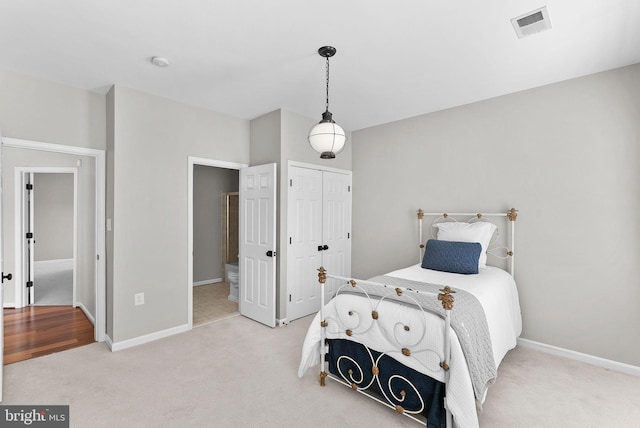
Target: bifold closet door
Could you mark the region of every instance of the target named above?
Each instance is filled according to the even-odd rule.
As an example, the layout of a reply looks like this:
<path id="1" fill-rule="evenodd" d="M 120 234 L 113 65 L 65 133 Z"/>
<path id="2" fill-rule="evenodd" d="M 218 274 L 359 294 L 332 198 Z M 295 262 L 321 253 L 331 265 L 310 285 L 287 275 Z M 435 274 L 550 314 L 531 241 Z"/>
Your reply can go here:
<path id="1" fill-rule="evenodd" d="M 322 235 L 322 221 L 323 185 L 322 172 L 317 170 L 289 166 L 288 215 L 287 219 L 289 236 L 287 262 L 287 289 L 288 293 L 287 318 L 291 320 L 305 316 L 319 310 L 320 304 L 320 289 L 317 279 L 317 270 L 322 264 Z"/>
<path id="2" fill-rule="evenodd" d="M 334 275 L 350 276 L 351 272 L 351 243 L 350 239 L 351 221 L 351 175 L 300 167 L 289 166 L 288 217 L 287 292 L 287 319 L 292 320 L 317 312 L 320 308 L 320 288 L 317 278 L 317 270 L 321 265 Z M 326 283 L 327 298 L 332 297 L 337 287 L 336 281 L 330 280 Z"/>
<path id="3" fill-rule="evenodd" d="M 322 217 L 323 245 L 322 264 L 331 274 L 349 277 L 351 273 L 351 176 L 349 175 L 331 172 L 323 172 L 323 213 Z M 333 297 L 338 286 L 337 281 L 327 281 L 325 289 L 325 301 Z"/>

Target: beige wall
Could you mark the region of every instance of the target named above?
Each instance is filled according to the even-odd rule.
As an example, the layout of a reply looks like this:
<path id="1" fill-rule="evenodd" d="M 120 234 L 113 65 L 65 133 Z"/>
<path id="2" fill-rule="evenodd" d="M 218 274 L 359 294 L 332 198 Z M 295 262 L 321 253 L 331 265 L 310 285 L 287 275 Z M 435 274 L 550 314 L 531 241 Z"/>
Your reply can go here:
<path id="1" fill-rule="evenodd" d="M 249 122 L 182 104 L 122 87 L 115 86 L 112 96 L 113 146 L 106 157 L 113 156 L 113 166 L 108 165 L 107 174 L 113 176 L 113 201 L 107 201 L 107 212 L 112 211 L 113 230 L 106 240 L 113 239 L 112 260 L 107 262 L 107 275 L 112 277 L 112 303 L 113 327 L 108 333 L 114 343 L 172 328 L 184 326 L 188 323 L 187 297 L 189 292 L 187 259 L 188 189 L 188 160 L 190 156 L 240 163 L 249 163 Z M 134 306 L 135 293 L 145 293 L 145 305 Z"/>
<path id="2" fill-rule="evenodd" d="M 108 223 L 105 226 L 105 243 L 106 261 L 105 272 L 106 300 L 105 304 L 106 322 L 106 333 L 109 337 L 113 337 L 114 325 L 114 292 L 113 271 L 114 249 L 114 235 L 110 229 L 111 223 L 114 217 L 114 188 L 115 180 L 113 172 L 114 170 L 115 148 L 114 140 L 115 122 L 115 87 L 111 87 L 106 96 L 106 145 L 105 166 L 106 170 L 105 197 L 105 221 Z"/>
<path id="3" fill-rule="evenodd" d="M 3 136 L 48 143 L 99 149 L 106 149 L 105 95 L 21 75 L 0 69 L 0 124 Z"/>
<path id="4" fill-rule="evenodd" d="M 281 110 L 277 110 L 251 120 L 250 123 L 251 142 L 250 147 L 250 165 L 258 165 L 270 163 L 276 163 L 279 171 L 280 167 L 281 149 Z"/>
<path id="5" fill-rule="evenodd" d="M 496 211 L 516 207 L 521 211 L 517 221 L 516 274 L 522 310 L 524 338 L 625 363 L 640 366 L 640 349 L 637 340 L 640 312 L 637 308 L 640 297 L 640 223 L 633 218 L 640 206 L 640 65 L 634 65 L 414 118 L 353 132 L 354 210 L 353 273 L 358 277 L 368 277 L 415 263 L 416 209 L 435 211 Z"/>

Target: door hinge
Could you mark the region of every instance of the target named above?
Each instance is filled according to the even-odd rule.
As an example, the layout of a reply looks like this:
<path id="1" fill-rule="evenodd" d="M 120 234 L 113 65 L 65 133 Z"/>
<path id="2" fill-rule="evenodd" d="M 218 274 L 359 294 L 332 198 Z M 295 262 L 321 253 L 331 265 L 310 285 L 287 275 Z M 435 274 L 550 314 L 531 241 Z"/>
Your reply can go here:
<path id="1" fill-rule="evenodd" d="M 26 238 L 29 239 L 33 238 L 33 234 L 32 232 L 28 232 L 27 234 L 26 232 Z"/>
<path id="2" fill-rule="evenodd" d="M 350 239 L 350 233 L 348 233 L 347 239 Z"/>
<path id="3" fill-rule="evenodd" d="M 26 185 L 26 190 L 33 190 L 33 184 L 29 183 L 27 184 Z"/>
<path id="4" fill-rule="evenodd" d="M 289 243 L 292 244 L 292 237 L 289 238 Z"/>
<path id="5" fill-rule="evenodd" d="M 294 180 L 290 179 L 290 187 L 294 186 L 293 185 L 293 181 Z"/>
<path id="6" fill-rule="evenodd" d="M 352 191 L 351 190 L 351 186 L 349 184 L 348 188 L 348 192 Z"/>
<path id="7" fill-rule="evenodd" d="M 290 293 L 289 298 L 289 302 L 293 301 L 292 300 L 292 296 Z"/>
<path id="8" fill-rule="evenodd" d="M 33 281 L 29 281 L 26 283 L 26 287 L 28 288 L 33 287 L 34 284 Z"/>

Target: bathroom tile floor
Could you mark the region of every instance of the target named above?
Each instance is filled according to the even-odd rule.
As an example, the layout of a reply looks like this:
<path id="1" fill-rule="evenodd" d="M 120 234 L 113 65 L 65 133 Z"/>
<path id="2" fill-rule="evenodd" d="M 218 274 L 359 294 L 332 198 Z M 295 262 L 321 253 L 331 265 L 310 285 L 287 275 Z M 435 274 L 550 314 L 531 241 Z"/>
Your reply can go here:
<path id="1" fill-rule="evenodd" d="M 229 284 L 228 281 L 193 287 L 193 326 L 206 323 L 230 316 L 238 313 L 238 303 L 228 299 L 229 293 Z"/>

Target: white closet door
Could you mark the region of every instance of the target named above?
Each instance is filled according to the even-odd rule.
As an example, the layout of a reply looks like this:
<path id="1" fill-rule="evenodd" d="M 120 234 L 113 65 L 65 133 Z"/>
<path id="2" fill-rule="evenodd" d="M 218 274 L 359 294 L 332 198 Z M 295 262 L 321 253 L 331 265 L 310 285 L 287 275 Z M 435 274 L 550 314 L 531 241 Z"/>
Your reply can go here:
<path id="1" fill-rule="evenodd" d="M 323 176 L 323 244 L 326 248 L 323 252 L 323 265 L 329 274 L 351 277 L 351 241 L 350 237 L 351 229 L 351 175 L 324 171 Z M 331 280 L 326 283 L 325 289 L 327 302 L 334 295 L 338 285 L 337 281 Z"/>
<path id="2" fill-rule="evenodd" d="M 342 173 L 295 166 L 289 166 L 288 173 L 289 186 L 287 205 L 288 244 L 287 261 L 287 319 L 292 320 L 317 312 L 320 308 L 320 286 L 317 279 L 317 269 L 322 266 L 334 275 L 351 276 L 351 175 Z M 325 285 L 327 299 L 332 298 L 338 286 L 337 281 L 329 280 Z"/>
<path id="3" fill-rule="evenodd" d="M 289 294 L 287 306 L 287 319 L 294 320 L 320 310 L 320 286 L 317 280 L 317 270 L 322 264 L 322 250 L 318 250 L 323 246 L 322 232 L 323 175 L 321 171 L 311 169 L 289 166 L 288 213 L 288 234 L 289 242 L 287 258 L 287 290 Z"/>

